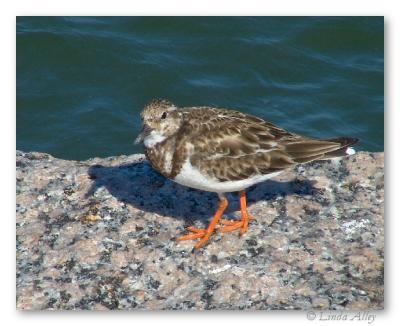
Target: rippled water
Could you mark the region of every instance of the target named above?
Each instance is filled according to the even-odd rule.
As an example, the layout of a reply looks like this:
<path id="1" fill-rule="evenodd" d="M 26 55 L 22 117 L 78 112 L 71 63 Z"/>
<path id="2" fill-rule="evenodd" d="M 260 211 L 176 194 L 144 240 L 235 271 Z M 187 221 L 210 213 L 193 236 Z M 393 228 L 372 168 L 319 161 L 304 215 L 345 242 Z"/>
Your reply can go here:
<path id="1" fill-rule="evenodd" d="M 295 132 L 321 138 L 346 135 L 360 138 L 359 150 L 383 151 L 384 123 L 384 26 L 382 17 L 128 17 L 17 17 L 17 149 L 43 151 L 62 158 L 77 159 L 141 152 L 142 148 L 132 145 L 140 127 L 139 111 L 153 98 L 167 98 L 179 106 L 208 105 L 238 109 L 264 118 Z"/>

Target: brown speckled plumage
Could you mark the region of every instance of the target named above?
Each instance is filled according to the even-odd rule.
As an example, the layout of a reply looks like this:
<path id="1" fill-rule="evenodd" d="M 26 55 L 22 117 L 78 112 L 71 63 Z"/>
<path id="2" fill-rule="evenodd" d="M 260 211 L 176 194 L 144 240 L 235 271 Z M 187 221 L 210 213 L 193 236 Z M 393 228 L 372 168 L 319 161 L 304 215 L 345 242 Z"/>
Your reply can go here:
<path id="1" fill-rule="evenodd" d="M 190 155 L 190 162 L 204 174 L 219 181 L 228 181 L 245 179 L 255 175 L 266 174 L 277 172 L 301 163 L 344 155 L 344 149 L 358 140 L 351 138 L 340 138 L 329 140 L 316 140 L 289 132 L 273 124 L 256 117 L 236 111 L 209 107 L 177 108 L 181 118 L 179 127 L 175 133 L 164 141 L 145 151 L 147 157 L 155 169 L 167 177 L 173 179 L 178 173 L 187 156 Z M 164 100 L 151 102 L 146 109 L 153 110 L 162 107 L 168 107 L 174 104 Z M 172 166 L 170 170 L 163 168 L 167 152 L 172 152 Z"/>

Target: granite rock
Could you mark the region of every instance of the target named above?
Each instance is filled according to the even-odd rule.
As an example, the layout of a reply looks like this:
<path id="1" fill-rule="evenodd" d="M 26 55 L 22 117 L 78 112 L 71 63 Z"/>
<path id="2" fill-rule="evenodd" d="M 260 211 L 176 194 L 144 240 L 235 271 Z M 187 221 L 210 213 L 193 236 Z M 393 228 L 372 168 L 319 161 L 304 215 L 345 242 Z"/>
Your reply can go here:
<path id="1" fill-rule="evenodd" d="M 223 309 L 359 309 L 384 309 L 384 154 L 361 152 L 347 158 L 302 165 L 271 180 L 248 189 L 249 212 L 258 219 L 251 222 L 248 233 L 240 238 L 237 233 L 215 234 L 207 246 L 193 252 L 194 241 L 178 242 L 173 239 L 184 233 L 187 225 L 205 227 L 217 206 L 217 195 L 180 186 L 156 173 L 142 155 L 96 158 L 81 162 L 58 159 L 43 153 L 16 151 L 16 208 L 17 308 L 23 310 L 44 310 L 172 309 L 183 310 Z M 231 219 L 239 218 L 237 194 L 229 194 L 230 206 L 226 214 Z"/>

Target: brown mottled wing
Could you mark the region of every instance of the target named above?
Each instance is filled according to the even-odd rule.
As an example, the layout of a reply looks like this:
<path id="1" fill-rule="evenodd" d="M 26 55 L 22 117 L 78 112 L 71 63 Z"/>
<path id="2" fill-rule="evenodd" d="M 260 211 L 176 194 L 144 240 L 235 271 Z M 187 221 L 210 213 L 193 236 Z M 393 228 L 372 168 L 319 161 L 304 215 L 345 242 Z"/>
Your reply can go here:
<path id="1" fill-rule="evenodd" d="M 316 140 L 293 134 L 259 118 L 236 111 L 203 107 L 183 111 L 185 119 L 185 138 L 182 142 L 188 140 L 194 145 L 193 152 L 190 158 L 192 164 L 208 175 L 222 181 L 242 180 L 255 175 L 262 175 L 280 171 L 293 166 L 297 164 L 323 158 L 326 153 L 336 151 L 345 146 L 340 141 L 324 140 Z"/>

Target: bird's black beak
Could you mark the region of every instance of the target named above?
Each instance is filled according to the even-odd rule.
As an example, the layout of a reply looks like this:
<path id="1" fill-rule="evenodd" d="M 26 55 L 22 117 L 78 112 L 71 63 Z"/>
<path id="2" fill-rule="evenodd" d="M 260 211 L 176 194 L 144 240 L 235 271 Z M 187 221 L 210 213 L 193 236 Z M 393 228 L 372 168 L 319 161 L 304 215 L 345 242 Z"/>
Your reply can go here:
<path id="1" fill-rule="evenodd" d="M 147 136 L 150 135 L 150 134 L 152 130 L 148 125 L 144 124 L 140 133 L 137 137 L 134 142 L 135 144 L 139 144 L 142 143 Z"/>

